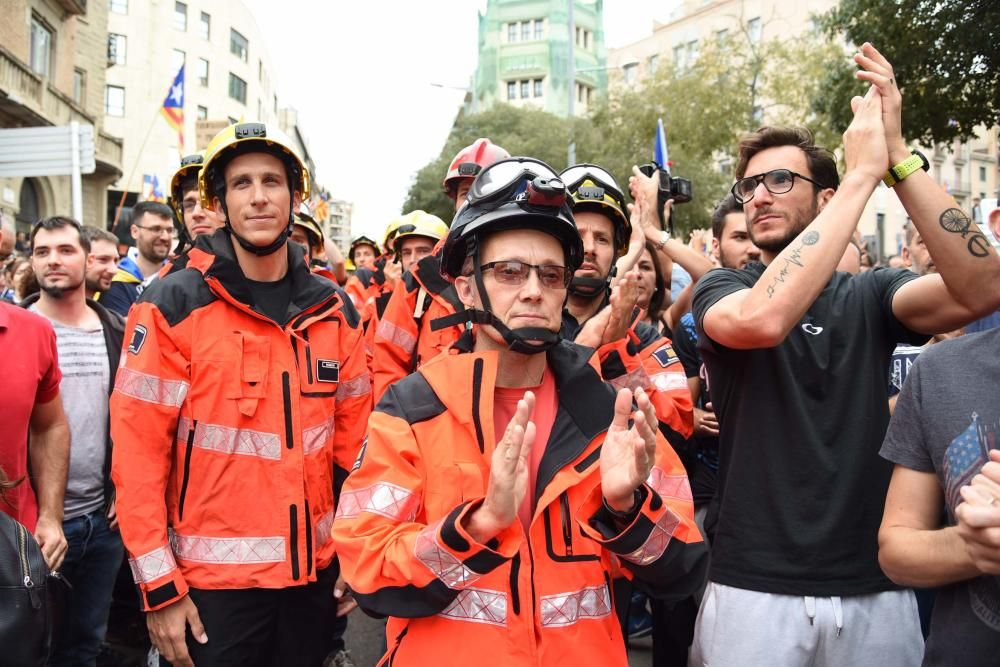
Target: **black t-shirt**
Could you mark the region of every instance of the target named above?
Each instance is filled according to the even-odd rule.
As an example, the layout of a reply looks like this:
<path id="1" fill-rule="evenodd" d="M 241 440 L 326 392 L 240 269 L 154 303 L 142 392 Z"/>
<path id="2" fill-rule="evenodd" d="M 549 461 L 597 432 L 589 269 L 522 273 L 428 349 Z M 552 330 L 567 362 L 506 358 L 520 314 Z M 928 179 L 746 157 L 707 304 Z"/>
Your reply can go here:
<path id="1" fill-rule="evenodd" d="M 720 427 L 719 514 L 709 578 L 721 584 L 777 594 L 831 596 L 865 594 L 894 588 L 877 563 L 877 536 L 892 466 L 877 455 L 889 420 L 886 380 L 890 357 L 897 342 L 924 343 L 927 337 L 907 330 L 893 315 L 891 304 L 896 289 L 917 276 L 903 269 L 875 269 L 856 276 L 836 272 L 808 311 L 780 345 L 765 349 L 740 350 L 723 347 L 704 334 L 703 318 L 711 306 L 728 294 L 754 286 L 766 268 L 757 262 L 741 270 L 717 269 L 705 275 L 696 288 L 693 306 L 701 350 Z"/>
<path id="2" fill-rule="evenodd" d="M 717 473 L 719 465 L 719 443 L 717 437 L 693 436 L 690 440 L 693 457 L 693 463 L 689 471 L 689 475 L 694 503 L 698 507 L 705 505 L 713 499 L 717 488 Z M 699 378 L 701 390 L 694 407 L 704 410 L 711 401 L 705 376 L 702 359 L 697 347 L 698 336 L 693 315 L 689 312 L 682 315 L 673 340 L 674 348 L 683 365 L 687 378 Z"/>
<path id="3" fill-rule="evenodd" d="M 247 279 L 254 302 L 254 309 L 282 326 L 287 322 L 287 313 L 291 298 L 291 276 L 287 273 L 281 280 L 270 282 L 260 282 Z"/>

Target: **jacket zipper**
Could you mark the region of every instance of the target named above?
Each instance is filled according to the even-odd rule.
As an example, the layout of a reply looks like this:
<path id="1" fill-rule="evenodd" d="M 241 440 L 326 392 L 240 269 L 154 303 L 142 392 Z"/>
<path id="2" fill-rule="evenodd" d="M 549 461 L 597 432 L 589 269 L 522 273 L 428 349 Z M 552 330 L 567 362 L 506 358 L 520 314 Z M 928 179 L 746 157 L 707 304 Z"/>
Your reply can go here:
<path id="1" fill-rule="evenodd" d="M 573 556 L 572 537 L 572 531 L 569 518 L 570 510 L 568 496 L 568 492 L 563 492 L 560 496 L 563 534 L 566 552 L 567 556 Z"/>
<path id="2" fill-rule="evenodd" d="M 294 440 L 292 424 L 291 394 L 290 385 L 290 373 L 286 371 L 282 373 L 282 384 L 285 424 L 286 448 L 291 449 L 294 447 Z"/>
<path id="3" fill-rule="evenodd" d="M 514 556 L 512 561 L 510 573 L 510 581 L 511 595 L 513 614 L 520 615 L 520 598 L 518 582 L 518 578 L 520 566 L 520 555 L 519 553 Z"/>
<path id="4" fill-rule="evenodd" d="M 307 378 L 310 386 L 313 384 L 313 371 L 311 353 L 311 348 L 309 340 L 308 329 L 304 329 L 302 332 L 302 337 L 305 342 L 304 344 L 305 360 L 307 368 Z"/>
<path id="5" fill-rule="evenodd" d="M 178 516 L 179 520 L 183 520 L 183 516 L 186 496 L 190 475 L 190 466 L 193 450 L 193 441 L 197 424 L 197 420 L 193 420 L 190 426 L 186 446 L 181 488 L 180 489 L 178 504 Z"/>
<path id="6" fill-rule="evenodd" d="M 21 563 L 23 578 L 23 583 L 28 592 L 29 598 L 33 609 L 38 610 L 41 605 L 41 600 L 38 592 L 35 588 L 27 556 L 27 530 L 19 523 L 15 524 L 19 542 L 18 549 Z"/>
<path id="7" fill-rule="evenodd" d="M 298 556 L 298 546 L 297 542 L 298 536 L 297 505 L 293 504 L 289 506 L 290 526 L 290 548 L 292 571 L 292 578 L 296 581 L 300 576 L 300 572 Z"/>
<path id="8" fill-rule="evenodd" d="M 311 575 L 312 571 L 313 561 L 312 531 L 311 516 L 308 500 L 304 500 L 304 516 L 306 551 L 307 576 Z"/>
<path id="9" fill-rule="evenodd" d="M 481 453 L 485 452 L 483 432 L 480 413 L 481 390 L 484 365 L 483 359 L 477 359 L 474 361 L 472 395 L 472 413 L 478 445 Z"/>

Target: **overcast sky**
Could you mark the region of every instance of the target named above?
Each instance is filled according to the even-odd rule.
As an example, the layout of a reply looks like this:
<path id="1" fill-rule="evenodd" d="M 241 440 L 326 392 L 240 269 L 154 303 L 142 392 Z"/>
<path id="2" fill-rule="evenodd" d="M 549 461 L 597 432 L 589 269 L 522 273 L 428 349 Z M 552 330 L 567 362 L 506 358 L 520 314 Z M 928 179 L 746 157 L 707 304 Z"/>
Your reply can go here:
<path id="1" fill-rule="evenodd" d="M 389 220 L 399 213 L 414 173 L 439 154 L 464 96 L 464 90 L 434 87 L 431 83 L 467 87 L 477 64 L 478 10 L 485 10 L 486 0 L 407 0 L 308 2 L 301 0 L 245 0 L 267 42 L 281 105 L 295 107 L 316 164 L 317 180 L 335 195 L 355 203 L 352 234 L 380 234 Z M 605 41 L 608 49 L 635 41 L 652 32 L 653 19 L 664 20 L 672 3 L 668 0 L 606 0 L 604 4 Z"/>

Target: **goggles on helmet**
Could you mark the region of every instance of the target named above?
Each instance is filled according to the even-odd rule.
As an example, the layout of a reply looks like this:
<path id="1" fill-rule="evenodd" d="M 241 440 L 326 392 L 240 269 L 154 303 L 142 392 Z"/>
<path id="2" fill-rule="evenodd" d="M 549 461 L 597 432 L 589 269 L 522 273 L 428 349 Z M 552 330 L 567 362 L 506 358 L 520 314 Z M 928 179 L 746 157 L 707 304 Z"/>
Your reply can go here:
<path id="1" fill-rule="evenodd" d="M 497 162 L 480 172 L 467 195 L 467 205 L 486 208 L 492 202 L 500 204 L 513 200 L 524 205 L 558 208 L 566 202 L 566 189 L 564 183 L 552 169 L 542 162 L 529 158 L 514 158 Z"/>
<path id="2" fill-rule="evenodd" d="M 561 173 L 559 177 L 566 185 L 568 191 L 575 194 L 578 199 L 591 199 L 602 200 L 604 195 L 608 194 L 618 202 L 621 208 L 625 210 L 625 196 L 612 175 L 604 169 L 596 165 L 584 163 L 569 167 Z M 604 192 L 590 192 L 588 187 L 581 188 L 581 184 L 588 180 L 594 183 L 599 188 L 603 188 Z"/>

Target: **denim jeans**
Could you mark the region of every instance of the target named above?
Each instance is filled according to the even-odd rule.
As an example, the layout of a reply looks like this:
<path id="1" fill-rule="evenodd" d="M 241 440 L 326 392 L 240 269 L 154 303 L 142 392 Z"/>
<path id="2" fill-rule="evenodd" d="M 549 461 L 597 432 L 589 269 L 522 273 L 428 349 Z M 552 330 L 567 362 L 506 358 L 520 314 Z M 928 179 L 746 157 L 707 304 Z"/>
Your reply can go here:
<path id="1" fill-rule="evenodd" d="M 110 530 L 103 508 L 92 513 L 65 521 L 63 527 L 69 548 L 60 571 L 72 587 L 67 597 L 63 621 L 57 631 L 50 666 L 76 665 L 94 665 L 106 632 L 115 579 L 123 560 L 123 545 L 119 532 Z"/>

